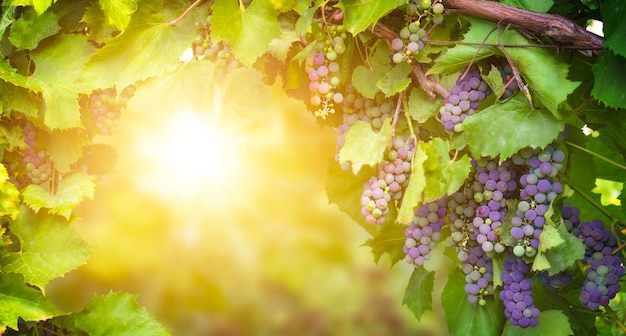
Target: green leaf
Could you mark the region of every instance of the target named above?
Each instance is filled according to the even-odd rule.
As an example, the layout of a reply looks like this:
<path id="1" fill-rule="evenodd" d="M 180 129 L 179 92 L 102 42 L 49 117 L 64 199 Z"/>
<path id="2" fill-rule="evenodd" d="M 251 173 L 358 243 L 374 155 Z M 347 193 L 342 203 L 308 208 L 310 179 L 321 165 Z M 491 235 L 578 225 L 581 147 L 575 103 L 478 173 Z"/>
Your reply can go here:
<path id="1" fill-rule="evenodd" d="M 464 289 L 466 283 L 465 277 L 460 269 L 454 269 L 451 272 L 441 298 L 450 335 L 459 336 L 473 335 L 490 336 L 496 336 L 500 335 L 504 322 L 503 306 L 501 300 L 495 301 L 491 298 L 486 298 L 486 305 L 472 304 L 467 301 L 467 294 Z"/>
<path id="2" fill-rule="evenodd" d="M 423 202 L 426 203 L 438 200 L 445 194 L 451 195 L 459 189 L 464 183 L 468 176 L 471 169 L 470 157 L 466 155 L 457 160 L 450 159 L 450 143 L 440 138 L 435 138 L 427 144 L 433 152 L 437 154 L 429 157 L 425 164 L 426 167 L 436 167 L 433 169 L 426 168 L 425 176 L 428 182 L 424 190 L 424 197 Z"/>
<path id="3" fill-rule="evenodd" d="M 380 79 L 377 83 L 377 85 L 385 95 L 387 97 L 393 96 L 395 94 L 405 90 L 411 82 L 410 73 L 412 69 L 411 65 L 405 62 L 402 62 L 394 67 L 388 72 L 386 74 L 384 78 Z"/>
<path id="4" fill-rule="evenodd" d="M 16 12 L 17 6 L 7 6 L 2 8 L 2 11 L 0 19 L 0 36 L 4 36 L 4 33 L 8 27 L 12 25 L 15 18 L 15 14 Z"/>
<path id="5" fill-rule="evenodd" d="M 606 50 L 598 58 L 597 62 L 593 65 L 594 85 L 591 94 L 599 101 L 610 107 L 617 108 L 626 109 L 626 79 L 622 76 L 615 76 L 615 74 L 626 72 L 626 58 L 615 54 L 610 50 Z"/>
<path id="6" fill-rule="evenodd" d="M 44 13 L 51 5 L 55 0 L 32 0 L 32 3 L 37 13 L 40 14 Z"/>
<path id="7" fill-rule="evenodd" d="M 163 24 L 146 24 L 139 26 L 132 26 L 116 37 L 108 41 L 105 46 L 94 53 L 86 64 L 80 80 L 86 83 L 90 83 L 95 88 L 105 88 L 112 87 L 123 88 L 137 81 L 164 74 L 173 64 L 177 63 L 179 58 L 190 45 L 196 36 L 195 30 L 189 29 L 184 25 L 179 25 L 170 27 Z"/>
<path id="8" fill-rule="evenodd" d="M 356 175 L 364 165 L 374 166 L 382 160 L 385 151 L 390 142 L 391 136 L 391 118 L 387 118 L 383 123 L 383 125 L 379 133 L 374 132 L 369 122 L 359 121 L 351 127 L 345 136 L 345 143 L 339 153 L 340 163 L 351 162 L 353 171 Z"/>
<path id="9" fill-rule="evenodd" d="M 623 150 L 624 143 L 619 143 L 618 137 L 624 134 L 616 134 L 613 128 L 608 127 L 604 127 L 598 130 L 600 134 L 598 137 L 588 137 L 586 144 L 586 148 L 596 154 L 608 159 L 621 166 L 626 167 L 626 161 Z M 596 173 L 595 177 L 615 181 L 626 181 L 626 170 L 594 155 L 593 157 Z M 624 129 L 622 129 L 618 132 L 624 133 Z"/>
<path id="10" fill-rule="evenodd" d="M 56 37 L 44 49 L 34 51 L 31 56 L 36 66 L 35 73 L 31 76 L 28 88 L 43 94 L 45 112 L 43 119 L 45 125 L 51 129 L 65 129 L 77 127 L 82 127 L 79 106 L 77 97 L 78 93 L 88 92 L 89 88 L 82 84 L 77 84 L 76 80 L 79 76 L 83 66 L 95 49 L 86 39 L 84 35 L 69 34 Z"/>
<path id="11" fill-rule="evenodd" d="M 0 163 L 0 216 L 8 216 L 14 220 L 18 215 L 20 211 L 20 195 L 15 185 L 9 182 L 9 177 L 6 169 L 4 165 Z"/>
<path id="12" fill-rule="evenodd" d="M 539 318 L 541 323 L 541 319 L 546 320 L 542 315 L 551 310 L 556 311 L 560 311 L 569 318 L 569 323 L 575 335 L 587 335 L 592 336 L 596 334 L 594 324 L 596 319 L 594 314 L 580 314 L 579 311 L 572 309 L 572 306 L 580 305 L 579 297 L 582 286 L 582 278 L 578 283 L 575 278 L 574 282 L 564 287 L 557 291 L 550 290 L 543 286 L 539 285 L 533 287 L 533 298 L 535 306 L 542 312 Z"/>
<path id="13" fill-rule="evenodd" d="M 626 41 L 624 38 L 624 33 L 626 30 L 626 22 L 623 17 L 626 17 L 626 8 L 624 5 L 622 0 L 604 0 L 602 4 L 602 16 L 604 39 L 604 46 L 608 48 L 614 53 L 623 57 L 626 57 Z"/>
<path id="14" fill-rule="evenodd" d="M 413 119 L 419 123 L 423 123 L 432 117 L 436 116 L 443 102 L 442 98 L 438 96 L 434 99 L 430 99 L 424 91 L 420 88 L 415 87 L 411 89 L 409 96 L 407 109 L 410 115 Z"/>
<path id="15" fill-rule="evenodd" d="M 432 296 L 434 285 L 434 272 L 425 270 L 423 267 L 416 267 L 413 272 L 410 279 L 404 295 L 403 302 L 415 316 L 416 320 L 420 320 L 424 313 L 428 310 L 432 311 Z"/>
<path id="16" fill-rule="evenodd" d="M 240 8 L 237 1 L 225 0 L 217 0 L 212 7 L 213 12 L 211 20 L 212 24 L 211 38 L 215 41 L 227 41 L 231 47 L 236 57 L 245 65 L 249 67 L 262 55 L 269 50 L 270 43 L 273 39 L 281 36 L 280 23 L 278 22 L 276 9 L 269 0 L 256 0 L 250 3 L 247 9 Z"/>
<path id="17" fill-rule="evenodd" d="M 503 83 L 501 74 L 495 65 L 490 65 L 489 71 L 487 76 L 483 76 L 483 80 L 488 84 L 494 94 L 499 95 L 495 97 L 498 102 L 500 95 L 504 93 L 504 88 L 505 84 Z"/>
<path id="18" fill-rule="evenodd" d="M 523 328 L 516 326 L 514 326 L 508 321 L 503 331 L 502 336 L 563 336 L 574 335 L 567 317 L 561 311 L 555 310 L 550 310 L 548 311 L 542 311 L 538 318 L 538 325 L 533 328 Z"/>
<path id="19" fill-rule="evenodd" d="M 376 23 L 379 19 L 401 5 L 406 4 L 406 0 L 375 1 L 361 0 L 342 0 L 336 5 L 344 11 L 344 19 L 343 23 L 348 31 L 355 35 L 365 30 L 369 26 Z"/>
<path id="20" fill-rule="evenodd" d="M 77 129 L 70 129 L 72 130 L 60 131 L 53 131 L 48 139 L 46 151 L 48 154 L 55 168 L 59 173 L 64 174 L 68 173 L 72 164 L 73 164 L 80 159 L 83 153 L 83 147 L 89 144 L 90 142 L 88 138 L 84 133 Z"/>
<path id="21" fill-rule="evenodd" d="M 4 330 L 7 326 L 14 330 L 18 330 L 18 318 L 28 321 L 40 321 L 64 314 L 66 313 L 56 306 L 45 297 L 42 292 L 29 286 L 24 283 L 24 279 L 20 274 L 6 273 L 2 272 L 0 275 L 0 329 Z"/>
<path id="22" fill-rule="evenodd" d="M 15 21 L 11 27 L 9 38 L 9 41 L 18 49 L 34 50 L 42 40 L 59 32 L 60 30 L 56 14 L 52 12 L 48 12 L 38 15 L 32 10 L 26 10 L 19 19 Z"/>
<path id="23" fill-rule="evenodd" d="M 31 184 L 25 188 L 23 192 L 24 202 L 37 212 L 42 208 L 47 208 L 51 214 L 58 214 L 68 219 L 76 205 L 77 207 L 84 198 L 92 199 L 95 187 L 94 178 L 84 173 L 76 173 L 66 178 L 59 183 L 56 193 L 53 194 L 38 185 Z"/>
<path id="24" fill-rule="evenodd" d="M 414 155 L 411 166 L 411 174 L 409 178 L 409 184 L 403 195 L 402 204 L 398 213 L 397 221 L 402 224 L 408 224 L 414 219 L 414 211 L 419 205 L 423 204 L 423 191 L 426 185 L 426 178 L 423 165 L 428 157 L 423 148 L 424 143 L 420 141 L 414 151 Z"/>
<path id="25" fill-rule="evenodd" d="M 116 26 L 118 30 L 124 30 L 127 26 L 130 21 L 131 16 L 137 9 L 137 5 L 136 0 L 99 0 L 100 5 L 105 15 L 105 18 L 108 23 Z"/>
<path id="26" fill-rule="evenodd" d="M 0 260 L 4 272 L 22 273 L 26 282 L 36 286 L 45 291 L 46 284 L 51 280 L 62 276 L 66 273 L 86 263 L 89 257 L 91 249 L 80 237 L 69 223 L 59 217 L 43 212 L 36 214 L 24 205 L 17 219 L 9 225 L 10 230 L 20 241 L 19 250 L 11 251 L 2 253 Z"/>
<path id="27" fill-rule="evenodd" d="M 391 50 L 387 44 L 379 40 L 374 44 L 369 61 L 370 67 L 366 67 L 362 65 L 356 67 L 353 72 L 351 82 L 357 90 L 365 97 L 370 99 L 374 99 L 377 93 L 380 91 L 377 83 L 383 80 L 391 69 L 389 57 Z"/>
<path id="28" fill-rule="evenodd" d="M 503 104 L 495 104 L 467 118 L 462 125 L 462 130 L 467 133 L 468 144 L 475 157 L 486 156 L 494 158 L 499 155 L 502 162 L 524 147 L 542 148 L 552 142 L 564 128 L 564 123 L 545 111 L 532 109 L 523 95 L 517 95 Z"/>
<path id="29" fill-rule="evenodd" d="M 542 13 L 547 13 L 554 4 L 554 0 L 502 0 L 501 3 L 510 6 L 524 9 L 535 12 Z"/>
<path id="30" fill-rule="evenodd" d="M 367 224 L 361 211 L 361 206 L 360 201 L 363 191 L 363 187 L 370 177 L 376 174 L 370 167 L 364 167 L 357 175 L 353 175 L 350 171 L 345 171 L 341 169 L 340 165 L 333 161 L 329 166 L 327 182 L 326 183 L 326 190 L 329 202 L 337 205 L 339 209 L 350 216 L 353 220 L 364 228 L 368 232 L 373 235 L 376 235 L 378 229 L 376 226 Z M 387 216 L 391 215 L 391 211 Z"/>
<path id="31" fill-rule="evenodd" d="M 105 296 L 95 295 L 91 300 L 88 307 L 83 311 L 74 314 L 75 326 L 92 336 L 116 335 L 121 336 L 149 335 L 153 336 L 166 335 L 170 335 L 147 311 L 144 307 L 138 306 L 136 302 L 136 296 L 127 293 L 119 292 L 111 292 Z"/>
<path id="32" fill-rule="evenodd" d="M 371 248 L 374 258 L 375 263 L 379 263 L 381 257 L 386 253 L 389 255 L 389 258 L 392 265 L 406 257 L 403 249 L 406 238 L 404 232 L 406 227 L 393 223 L 388 223 L 383 226 L 380 231 L 376 232 L 373 237 L 368 239 L 363 245 Z"/>
<path id="33" fill-rule="evenodd" d="M 7 110 L 13 110 L 22 112 L 28 117 L 32 119 L 37 119 L 39 114 L 43 109 L 43 103 L 39 97 L 32 91 L 23 87 L 16 86 L 10 83 L 2 82 L 0 85 L 0 100 L 4 109 Z"/>
<path id="34" fill-rule="evenodd" d="M 540 238 L 540 243 L 537 255 L 533 264 L 532 270 L 540 271 L 547 270 L 550 275 L 552 275 L 568 268 L 583 257 L 585 253 L 585 246 L 579 238 L 570 233 L 564 225 L 559 225 L 555 228 L 551 225 L 545 224 L 543 232 Z M 548 235 L 544 238 L 547 231 Z"/>
<path id="35" fill-rule="evenodd" d="M 115 26 L 107 22 L 106 18 L 101 6 L 98 2 L 93 2 L 86 10 L 83 16 L 82 21 L 88 25 L 89 29 L 89 33 L 90 39 L 98 41 L 102 41 L 113 36 L 116 31 Z"/>

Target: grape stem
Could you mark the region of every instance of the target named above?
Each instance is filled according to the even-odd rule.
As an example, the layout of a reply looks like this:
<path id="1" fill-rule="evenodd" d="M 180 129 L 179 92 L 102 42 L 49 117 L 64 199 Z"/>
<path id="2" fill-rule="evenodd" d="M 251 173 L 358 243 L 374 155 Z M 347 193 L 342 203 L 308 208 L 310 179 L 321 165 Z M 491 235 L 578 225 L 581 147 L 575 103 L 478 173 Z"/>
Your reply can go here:
<path id="1" fill-rule="evenodd" d="M 587 149 L 583 147 L 568 141 L 565 141 L 565 144 L 587 153 L 598 158 L 603 160 L 612 165 L 621 169 L 626 170 L 626 166 L 620 164 L 612 160 L 594 152 Z"/>
<path id="2" fill-rule="evenodd" d="M 512 61 L 501 42 L 501 36 L 497 34 L 497 41 L 504 55 L 512 70 L 514 78 L 517 80 L 518 87 L 524 94 L 528 100 L 532 109 L 534 110 L 534 108 L 531 94 L 526 84 L 522 80 L 519 72 L 517 68 Z M 503 31 L 502 35 L 506 34 L 506 32 L 511 26 L 511 24 L 508 24 Z M 501 24 L 499 22 L 498 26 Z"/>
<path id="3" fill-rule="evenodd" d="M 390 142 L 387 148 L 391 148 L 393 145 L 393 139 L 395 138 L 395 134 L 396 126 L 399 116 L 399 112 L 401 108 L 402 104 L 402 100 L 404 92 L 405 91 L 401 91 L 398 97 L 398 100 L 394 114 L 391 127 L 392 127 L 391 131 L 391 135 Z"/>
<path id="4" fill-rule="evenodd" d="M 200 4 L 203 0 L 197 0 L 189 6 L 180 16 L 173 20 L 164 25 L 168 27 L 177 25 L 188 13 Z"/>
<path id="5" fill-rule="evenodd" d="M 440 45 L 451 46 L 461 45 L 476 46 L 499 47 L 514 48 L 548 48 L 571 49 L 580 50 L 581 48 L 577 46 L 562 46 L 551 44 L 514 44 L 500 43 L 502 44 L 472 42 L 460 41 L 431 40 L 425 37 L 422 41 L 426 44 Z M 583 50 L 589 50 L 587 47 Z M 601 48 L 597 49 L 600 50 Z"/>
<path id="6" fill-rule="evenodd" d="M 410 135 L 410 139 L 412 142 L 413 140 L 414 148 L 417 148 L 418 144 L 418 140 L 413 128 L 412 122 L 412 118 L 410 116 L 408 109 L 404 108 L 404 115 L 407 121 L 407 122 L 409 129 Z M 402 102 L 404 106 L 408 106 L 405 98 Z M 413 153 L 413 157 L 414 157 L 416 152 L 414 149 Z"/>

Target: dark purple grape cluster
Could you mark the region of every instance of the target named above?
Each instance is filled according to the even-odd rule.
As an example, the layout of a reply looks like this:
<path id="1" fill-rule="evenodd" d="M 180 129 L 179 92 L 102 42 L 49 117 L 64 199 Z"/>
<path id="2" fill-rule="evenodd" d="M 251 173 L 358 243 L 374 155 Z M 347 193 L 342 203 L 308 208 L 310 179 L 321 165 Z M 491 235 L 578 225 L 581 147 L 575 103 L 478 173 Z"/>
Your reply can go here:
<path id="1" fill-rule="evenodd" d="M 542 284 L 547 288 L 551 290 L 556 290 L 572 282 L 573 278 L 572 273 L 567 271 L 558 272 L 553 275 L 549 275 L 548 271 L 545 271 L 538 274 L 538 281 Z"/>
<path id="2" fill-rule="evenodd" d="M 580 215 L 580 209 L 571 205 L 570 203 L 564 201 L 561 212 L 563 222 L 567 229 L 575 235 L 578 236 L 580 232 L 580 222 L 581 224 Z"/>
<path id="3" fill-rule="evenodd" d="M 590 266 L 585 273 L 586 277 L 583 284 L 583 288 L 580 294 L 580 299 L 583 304 L 591 310 L 595 310 L 602 306 L 608 306 L 610 300 L 619 292 L 620 288 L 619 279 L 624 273 L 624 269 L 621 259 L 618 255 L 613 255 L 613 250 L 617 244 L 617 238 L 607 230 L 601 220 L 596 220 L 589 222 L 583 222 L 580 226 L 579 238 L 581 238 L 587 248 L 585 255 L 581 261 Z"/>
<path id="4" fill-rule="evenodd" d="M 405 231 L 406 238 L 404 247 L 405 259 L 407 262 L 416 266 L 422 266 L 426 260 L 430 259 L 430 251 L 435 248 L 437 242 L 441 236 L 441 230 L 445 222 L 445 218 L 447 214 L 447 208 L 446 199 L 445 197 L 433 202 L 425 204 L 416 209 L 414 213 L 414 218 L 410 225 Z"/>
<path id="5" fill-rule="evenodd" d="M 135 89 L 133 85 L 126 87 L 118 96 L 116 88 L 111 88 L 94 90 L 89 96 L 88 105 L 89 110 L 91 110 L 96 128 L 100 134 L 109 135 L 116 131 L 119 125 L 121 113 L 126 106 L 130 98 L 134 95 Z"/>
<path id="6" fill-rule="evenodd" d="M 507 253 L 507 258 L 504 264 L 504 268 L 501 273 L 501 277 L 503 282 L 503 288 L 499 295 L 505 306 L 505 315 L 514 326 L 518 326 L 523 328 L 536 326 L 538 323 L 539 310 L 534 306 L 532 295 L 533 280 L 528 275 L 530 267 L 523 259 Z"/>
<path id="7" fill-rule="evenodd" d="M 444 105 L 440 109 L 439 113 L 440 121 L 448 132 L 461 132 L 460 127 L 468 115 L 474 114 L 479 106 L 481 101 L 491 94 L 491 90 L 485 81 L 482 80 L 480 72 L 477 66 L 473 65 L 469 69 L 463 69 L 455 85 L 451 90 L 451 94 L 447 98 Z M 467 74 L 463 76 L 466 71 L 467 70 Z"/>
<path id="8" fill-rule="evenodd" d="M 387 153 L 387 160 L 380 165 L 377 176 L 373 176 L 366 182 L 361 199 L 361 211 L 364 216 L 367 223 L 372 224 L 383 224 L 385 220 L 385 215 L 388 214 L 390 202 L 401 199 L 403 194 L 404 189 L 408 186 L 411 169 L 411 163 L 413 156 L 413 143 L 407 143 L 400 138 L 395 138 L 391 149 Z"/>
<path id="9" fill-rule="evenodd" d="M 26 147 L 22 152 L 27 178 L 34 184 L 41 184 L 49 181 L 52 173 L 52 165 L 47 154 L 44 150 L 37 150 L 37 142 L 38 130 L 33 124 L 28 122 L 22 129 Z"/>

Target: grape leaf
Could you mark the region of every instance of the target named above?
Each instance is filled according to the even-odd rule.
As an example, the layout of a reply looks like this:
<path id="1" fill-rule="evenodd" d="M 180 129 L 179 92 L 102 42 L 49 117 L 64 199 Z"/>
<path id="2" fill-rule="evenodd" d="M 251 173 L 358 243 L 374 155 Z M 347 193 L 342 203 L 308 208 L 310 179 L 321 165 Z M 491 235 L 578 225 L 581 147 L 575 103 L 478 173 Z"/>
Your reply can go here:
<path id="1" fill-rule="evenodd" d="M 364 167 L 357 175 L 353 175 L 350 171 L 345 171 L 341 169 L 340 165 L 333 161 L 329 166 L 328 172 L 328 176 L 326 184 L 326 190 L 329 202 L 337 205 L 341 211 L 347 214 L 357 223 L 372 235 L 376 235 L 377 231 L 377 227 L 373 225 L 369 225 L 365 223 L 363 213 L 362 215 L 360 201 L 363 191 L 363 187 L 370 177 L 376 174 L 370 167 Z"/>
<path id="2" fill-rule="evenodd" d="M 22 112 L 28 117 L 32 119 L 37 119 L 39 113 L 44 109 L 41 101 L 34 92 L 28 89 L 8 83 L 2 82 L 0 85 L 0 99 L 2 106 L 5 110 L 10 110 L 10 109 Z"/>
<path id="3" fill-rule="evenodd" d="M 7 6 L 2 8 L 3 9 L 0 18 L 0 36 L 4 36 L 4 34 L 7 28 L 12 25 L 15 18 L 15 17 L 17 6 Z"/>
<path id="4" fill-rule="evenodd" d="M 60 182 L 55 193 L 53 194 L 38 185 L 32 184 L 27 186 L 23 191 L 24 202 L 35 211 L 37 212 L 42 208 L 48 208 L 51 214 L 58 214 L 69 219 L 73 209 L 80 204 L 83 199 L 92 199 L 95 187 L 94 178 L 84 173 L 76 173 L 66 178 Z"/>
<path id="5" fill-rule="evenodd" d="M 620 149 L 620 143 L 616 141 L 616 135 L 611 128 L 605 127 L 598 130 L 600 134 L 598 137 L 588 137 L 586 144 L 587 149 L 594 153 L 612 161 L 614 163 L 610 163 L 594 155 L 593 159 L 596 173 L 595 177 L 615 181 L 626 181 L 626 171 L 623 167 L 626 167 L 626 160 Z M 623 128 L 620 133 L 624 133 Z M 622 165 L 620 167 L 616 165 Z"/>
<path id="6" fill-rule="evenodd" d="M 420 141 L 414 151 L 414 156 L 411 163 L 411 174 L 409 178 L 409 183 L 404 193 L 402 200 L 402 204 L 398 213 L 397 221 L 402 224 L 408 224 L 414 219 L 414 211 L 419 205 L 423 204 L 423 192 L 426 185 L 426 177 L 424 173 L 424 163 L 428 157 L 426 153 L 422 147 L 424 143 Z"/>
<path id="7" fill-rule="evenodd" d="M 411 89 L 409 96 L 407 109 L 410 115 L 413 119 L 419 123 L 424 123 L 430 118 L 436 116 L 443 102 L 442 98 L 438 96 L 434 99 L 430 99 L 424 91 L 419 88 L 415 87 Z"/>
<path id="8" fill-rule="evenodd" d="M 606 50 L 598 58 L 597 62 L 593 65 L 594 85 L 591 93 L 593 97 L 610 107 L 617 108 L 626 109 L 626 79 L 622 76 L 615 76 L 615 74 L 626 72 L 626 58 L 615 54 L 610 50 Z"/>
<path id="9" fill-rule="evenodd" d="M 425 175 L 428 182 L 424 190 L 424 197 L 423 202 L 426 203 L 438 200 L 445 194 L 451 195 L 459 189 L 464 183 L 471 169 L 470 157 L 466 155 L 457 160 L 451 160 L 449 155 L 450 149 L 450 143 L 440 138 L 435 138 L 426 144 L 438 155 L 429 156 L 425 166 L 433 167 L 433 169 L 426 169 Z"/>
<path id="10" fill-rule="evenodd" d="M 75 327 L 93 336 L 115 335 L 122 336 L 149 335 L 157 336 L 170 334 L 146 311 L 145 307 L 138 306 L 136 302 L 136 296 L 122 292 L 111 292 L 104 296 L 95 295 L 91 300 L 88 307 L 84 310 L 74 314 Z"/>
<path id="11" fill-rule="evenodd" d="M 370 99 L 374 99 L 379 90 L 377 83 L 383 80 L 391 69 L 390 61 L 388 56 L 391 51 L 387 44 L 379 40 L 372 48 L 372 52 L 369 61 L 370 66 L 369 68 L 362 65 L 358 66 L 354 69 L 351 81 L 356 89 L 365 97 Z"/>
<path id="12" fill-rule="evenodd" d="M 90 83 L 95 88 L 105 88 L 112 87 L 123 88 L 139 80 L 144 80 L 150 77 L 162 75 L 169 68 L 178 61 L 178 59 L 191 44 L 196 36 L 195 29 L 190 29 L 184 25 L 170 26 L 163 24 L 146 24 L 138 26 L 132 26 L 116 37 L 108 41 L 106 45 L 93 54 L 86 64 L 80 80 L 86 83 Z"/>
<path id="13" fill-rule="evenodd" d="M 545 224 L 543 233 L 540 238 L 540 245 L 533 263 L 532 270 L 540 271 L 547 270 L 550 275 L 557 273 L 566 269 L 582 258 L 585 253 L 585 246 L 579 238 L 570 233 L 564 225 L 559 225 L 555 228 L 551 225 Z M 548 236 L 544 238 L 545 233 L 548 232 Z"/>
<path id="14" fill-rule="evenodd" d="M 379 231 L 374 234 L 374 237 L 368 239 L 363 245 L 371 248 L 374 258 L 375 263 L 379 262 L 384 253 L 388 254 L 392 265 L 403 259 L 405 255 L 403 249 L 405 238 L 404 232 L 406 227 L 391 222 L 384 225 Z"/>
<path id="15" fill-rule="evenodd" d="M 490 65 L 488 75 L 482 77 L 484 81 L 488 84 L 492 91 L 496 96 L 496 101 L 498 101 L 501 96 L 504 92 L 505 85 L 502 80 L 502 76 L 500 72 L 495 65 Z"/>
<path id="16" fill-rule="evenodd" d="M 382 79 L 378 80 L 377 85 L 385 95 L 387 97 L 393 96 L 395 94 L 405 90 L 411 82 L 411 79 L 409 75 L 412 69 L 411 65 L 405 62 L 403 62 L 390 69 L 385 75 Z"/>
<path id="17" fill-rule="evenodd" d="M 547 311 L 542 311 L 538 318 L 538 325 L 533 328 L 522 328 L 518 326 L 514 326 L 509 322 L 505 325 L 502 336 L 563 336 L 574 335 L 567 316 L 563 314 L 563 312 L 556 310 L 549 310 Z"/>
<path id="18" fill-rule="evenodd" d="M 542 13 L 547 13 L 554 4 L 554 0 L 504 0 L 500 2 L 506 5 L 524 9 L 535 12 Z"/>
<path id="19" fill-rule="evenodd" d="M 94 2 L 90 4 L 83 16 L 82 21 L 88 25 L 89 29 L 89 35 L 92 40 L 102 41 L 108 38 L 111 38 L 116 31 L 115 26 L 109 23 L 106 19 L 103 10 L 98 2 Z"/>
<path id="20" fill-rule="evenodd" d="M 351 162 L 353 171 L 356 175 L 363 165 L 368 165 L 373 166 L 380 162 L 386 149 L 390 142 L 391 136 L 391 118 L 387 118 L 383 123 L 383 125 L 379 133 L 374 132 L 368 122 L 359 121 L 352 126 L 345 135 L 345 143 L 339 153 L 340 163 Z"/>
<path id="21" fill-rule="evenodd" d="M 624 38 L 624 33 L 626 30 L 626 22 L 623 17 L 626 17 L 626 8 L 624 5 L 622 0 L 604 0 L 602 5 L 604 10 L 601 11 L 602 16 L 604 39 L 604 46 L 608 48 L 614 53 L 623 57 L 626 57 L 626 41 Z"/>
<path id="22" fill-rule="evenodd" d="M 31 56 L 36 65 L 36 69 L 25 87 L 43 93 L 45 113 L 43 119 L 45 125 L 51 129 L 65 129 L 77 127 L 82 127 L 78 102 L 76 94 L 86 92 L 90 89 L 83 84 L 75 83 L 81 72 L 83 66 L 95 49 L 86 39 L 84 35 L 69 34 L 53 37 L 48 43 L 46 48 L 32 52 Z"/>
<path id="23" fill-rule="evenodd" d="M 348 31 L 355 35 L 365 30 L 369 26 L 376 23 L 379 19 L 401 5 L 406 4 L 406 0 L 375 1 L 359 0 L 342 0 L 336 5 L 344 11 L 344 19 L 343 23 Z"/>
<path id="24" fill-rule="evenodd" d="M 238 59 L 246 66 L 251 66 L 255 61 L 258 58 L 267 51 L 272 40 L 281 36 L 280 24 L 277 19 L 276 9 L 272 4 L 270 0 L 256 0 L 250 3 L 249 7 L 245 9 L 239 7 L 237 1 L 225 0 L 218 0 L 213 4 L 212 25 L 211 36 L 214 41 L 227 41 Z"/>
<path id="25" fill-rule="evenodd" d="M 91 249 L 80 237 L 68 222 L 45 212 L 35 213 L 27 207 L 23 206 L 17 220 L 9 225 L 10 230 L 20 240 L 19 249 L 16 245 L 14 251 L 3 252 L 0 257 L 0 262 L 3 266 L 3 272 L 21 273 L 27 283 L 37 286 L 44 292 L 46 284 L 51 280 L 62 276 L 66 273 L 86 263 L 89 257 Z"/>
<path id="26" fill-rule="evenodd" d="M 50 135 L 50 137 L 47 142 L 47 146 L 46 150 L 55 168 L 59 173 L 64 174 L 68 173 L 70 170 L 70 166 L 80 159 L 83 153 L 83 147 L 89 144 L 90 142 L 83 132 L 77 129 L 70 129 L 72 130 L 60 131 L 53 131 Z"/>
<path id="27" fill-rule="evenodd" d="M 467 133 L 468 144 L 473 154 L 478 157 L 487 156 L 494 158 L 499 155 L 501 162 L 525 147 L 542 148 L 552 142 L 564 128 L 564 123 L 543 110 L 535 110 L 530 107 L 526 98 L 521 95 L 517 95 L 503 104 L 495 104 L 467 118 L 462 125 L 462 130 Z"/>
<path id="28" fill-rule="evenodd" d="M 34 50 L 42 40 L 59 32 L 60 28 L 56 14 L 52 12 L 47 12 L 40 15 L 37 15 L 34 10 L 26 10 L 12 25 L 10 30 L 9 41 L 18 49 Z"/>
<path id="29" fill-rule="evenodd" d="M 51 5 L 54 0 L 32 0 L 32 4 L 38 14 L 41 14 L 45 12 Z"/>
<path id="30" fill-rule="evenodd" d="M 422 267 L 415 267 L 412 274 L 404 294 L 403 302 L 415 316 L 416 320 L 420 320 L 424 313 L 428 310 L 432 311 L 432 296 L 434 285 L 434 277 L 435 273 L 431 271 L 428 271 Z"/>
<path id="31" fill-rule="evenodd" d="M 18 215 L 20 211 L 20 195 L 15 185 L 9 182 L 9 177 L 6 169 L 4 164 L 0 164 L 0 216 L 8 216 L 12 219 L 15 219 Z"/>
<path id="32" fill-rule="evenodd" d="M 24 278 L 19 274 L 2 272 L 0 275 L 0 329 L 4 330 L 7 326 L 14 330 L 18 330 L 18 318 L 28 321 L 38 321 L 45 320 L 67 313 L 56 306 L 43 295 L 42 292 L 29 286 L 24 283 Z"/>
<path id="33" fill-rule="evenodd" d="M 595 314 L 579 314 L 578 311 L 572 309 L 573 305 L 581 304 L 578 297 L 582 288 L 582 278 L 581 281 L 572 283 L 557 291 L 547 289 L 545 286 L 537 285 L 533 287 L 533 298 L 535 306 L 543 313 L 551 310 L 560 311 L 568 317 L 570 325 L 575 335 L 587 335 L 592 336 L 597 333 L 594 326 L 595 320 Z M 574 300 L 567 300 L 571 296 Z M 539 318 L 541 319 L 541 313 Z"/>
<path id="34" fill-rule="evenodd" d="M 129 22 L 132 15 L 137 9 L 137 0 L 99 0 L 100 5 L 105 15 L 105 18 L 108 23 L 114 25 L 119 30 L 123 30 L 127 27 Z"/>
<path id="35" fill-rule="evenodd" d="M 495 301 L 491 298 L 486 298 L 486 305 L 472 304 L 467 301 L 467 294 L 464 289 L 466 283 L 465 277 L 460 269 L 455 268 L 451 272 L 441 297 L 443 307 L 445 311 L 445 316 L 450 335 L 461 336 L 469 335 L 496 336 L 500 335 L 504 322 L 503 306 L 501 300 Z"/>

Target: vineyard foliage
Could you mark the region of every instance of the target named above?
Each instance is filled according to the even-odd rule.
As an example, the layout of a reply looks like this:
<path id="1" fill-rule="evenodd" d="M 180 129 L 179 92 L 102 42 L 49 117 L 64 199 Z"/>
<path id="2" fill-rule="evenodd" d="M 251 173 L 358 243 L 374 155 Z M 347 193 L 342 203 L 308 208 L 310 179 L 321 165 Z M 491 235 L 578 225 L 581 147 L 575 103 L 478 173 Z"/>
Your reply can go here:
<path id="1" fill-rule="evenodd" d="M 498 4 L 487 0 L 390 0 L 386 1 L 224 0 L 205 1 L 111 0 L 86 1 L 46 0 L 3 1 L 0 23 L 0 102 L 2 117 L 0 124 L 0 208 L 2 220 L 0 247 L 0 329 L 27 333 L 44 325 L 62 334 L 117 335 L 168 334 L 129 294 L 117 292 L 95 297 L 82 312 L 66 312 L 46 298 L 46 284 L 87 262 L 92 248 L 82 240 L 73 227 L 76 206 L 93 196 L 98 179 L 113 168 L 101 160 L 113 150 L 101 140 L 116 130 L 125 113 L 149 113 L 154 108 L 189 109 L 211 116 L 220 126 L 252 135 L 269 110 L 263 108 L 270 86 L 278 83 L 289 95 L 302 101 L 323 126 L 337 130 L 337 154 L 329 160 L 327 197 L 372 236 L 365 243 L 373 252 L 374 260 L 407 261 L 415 266 L 403 301 L 419 320 L 438 301 L 443 305 L 449 334 L 514 335 L 607 335 L 626 332 L 622 257 L 626 228 L 626 191 L 620 189 L 626 178 L 626 70 L 625 7 L 621 0 L 501 1 L 498 20 L 488 20 L 482 4 Z M 537 28 L 535 22 L 513 24 L 513 8 L 556 15 L 584 28 L 592 18 L 604 22 L 604 43 L 587 49 L 573 42 L 591 38 L 584 30 L 562 31 L 558 39 Z M 602 181 L 618 182 L 619 196 L 607 202 L 602 192 Z M 435 272 L 445 272 L 447 280 L 440 298 L 433 298 Z M 442 270 L 430 264 L 430 254 L 444 254 L 454 261 Z M 569 273 L 557 285 L 554 276 Z"/>

